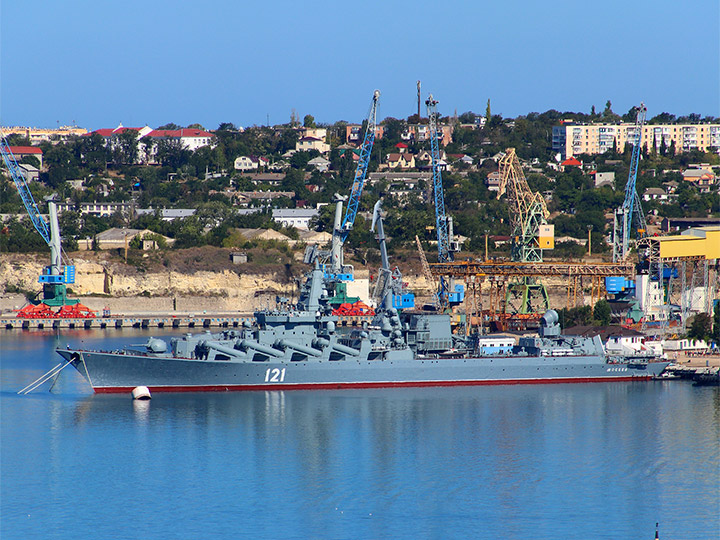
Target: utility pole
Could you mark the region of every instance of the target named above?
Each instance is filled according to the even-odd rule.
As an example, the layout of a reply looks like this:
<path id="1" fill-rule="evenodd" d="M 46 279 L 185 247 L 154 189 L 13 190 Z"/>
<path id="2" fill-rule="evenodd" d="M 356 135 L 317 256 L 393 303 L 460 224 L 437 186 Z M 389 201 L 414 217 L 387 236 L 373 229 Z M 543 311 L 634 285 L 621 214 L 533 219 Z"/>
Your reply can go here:
<path id="1" fill-rule="evenodd" d="M 418 123 L 420 123 L 421 113 L 421 82 L 419 79 L 417 82 L 417 109 Z"/>

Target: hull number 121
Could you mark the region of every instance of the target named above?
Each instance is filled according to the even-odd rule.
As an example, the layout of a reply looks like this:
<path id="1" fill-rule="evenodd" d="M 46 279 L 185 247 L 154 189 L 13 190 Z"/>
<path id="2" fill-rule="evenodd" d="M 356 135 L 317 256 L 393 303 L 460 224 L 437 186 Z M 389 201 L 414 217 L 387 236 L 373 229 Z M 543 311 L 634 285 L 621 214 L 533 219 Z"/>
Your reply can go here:
<path id="1" fill-rule="evenodd" d="M 284 382 L 285 374 L 286 370 L 285 368 L 281 369 L 277 368 L 268 368 L 266 371 L 265 382 L 274 382 L 272 383 L 280 382 Z"/>

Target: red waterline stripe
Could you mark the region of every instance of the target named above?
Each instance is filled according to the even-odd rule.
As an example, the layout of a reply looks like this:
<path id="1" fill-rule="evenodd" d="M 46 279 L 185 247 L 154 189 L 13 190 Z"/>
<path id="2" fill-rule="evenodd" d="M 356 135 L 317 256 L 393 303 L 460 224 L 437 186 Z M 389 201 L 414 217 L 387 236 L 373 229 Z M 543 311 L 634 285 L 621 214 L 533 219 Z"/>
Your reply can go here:
<path id="1" fill-rule="evenodd" d="M 375 388 L 419 387 L 467 386 L 490 385 L 541 384 L 608 382 L 642 380 L 652 380 L 652 375 L 645 376 L 597 377 L 530 379 L 500 380 L 456 381 L 424 381 L 384 382 L 336 383 L 274 384 L 244 385 L 209 385 L 187 386 L 148 386 L 150 392 L 215 392 L 240 391 L 311 390 L 352 389 Z M 97 393 L 130 393 L 135 387 L 97 387 L 93 389 Z"/>

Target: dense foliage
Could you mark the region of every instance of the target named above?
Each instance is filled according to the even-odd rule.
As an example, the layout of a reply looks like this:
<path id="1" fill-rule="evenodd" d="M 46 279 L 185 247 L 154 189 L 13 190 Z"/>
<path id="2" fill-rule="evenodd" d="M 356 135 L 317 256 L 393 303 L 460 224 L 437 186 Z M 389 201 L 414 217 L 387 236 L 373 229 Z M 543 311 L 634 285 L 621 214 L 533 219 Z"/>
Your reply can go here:
<path id="1" fill-rule="evenodd" d="M 66 211 L 60 225 L 70 248 L 74 240 L 92 238 L 109 227 L 122 226 L 151 230 L 174 239 L 176 247 L 230 244 L 236 228 L 275 228 L 268 203 L 253 203 L 262 211 L 249 215 L 237 215 L 231 191 L 278 190 L 295 192 L 295 198 L 274 199 L 272 207 L 308 207 L 331 202 L 333 194 L 349 195 L 356 167 L 352 150 L 338 148 L 344 142 L 346 122 L 325 126 L 331 146 L 329 172 L 318 172 L 308 162 L 319 154 L 314 150 L 288 155 L 298 141 L 298 129 L 290 125 L 270 127 L 256 126 L 242 130 L 223 122 L 215 132 L 216 144 L 190 152 L 175 141 L 142 139 L 141 146 L 156 152 L 158 164 L 143 165 L 135 132 L 125 130 L 109 149 L 97 133 L 59 144 L 42 143 L 44 165 L 38 182 L 31 184 L 34 197 L 39 202 L 55 193 L 57 199 L 78 202 L 134 200 L 136 208 L 197 208 L 195 216 L 165 222 L 158 213 L 141 216 L 114 215 L 107 220 Z M 510 235 L 508 208 L 504 198 L 487 189 L 485 179 L 498 168 L 493 156 L 509 147 L 515 147 L 520 158 L 533 164 L 526 174 L 531 189 L 546 194 L 556 237 L 586 238 L 590 228 L 593 253 L 607 250 L 608 215 L 622 203 L 630 159 L 630 148 L 622 154 L 612 151 L 596 156 L 578 156 L 587 166 L 556 170 L 551 144 L 552 127 L 564 118 L 582 122 L 628 120 L 632 111 L 621 117 L 613 112 L 609 101 L 602 112 L 576 113 L 553 110 L 507 119 L 491 113 L 488 101 L 485 127 L 474 125 L 479 115 L 470 111 L 460 114 L 455 125 L 452 142 L 444 149 L 448 155 L 464 154 L 473 158 L 475 167 L 456 163 L 452 172 L 443 173 L 446 212 L 453 216 L 456 233 L 468 238 L 466 249 L 476 253 L 484 250 L 486 236 Z M 682 179 L 680 171 L 690 163 L 718 164 L 718 154 L 697 152 L 677 153 L 673 147 L 643 152 L 637 183 L 639 193 L 670 181 L 678 182 L 677 198 L 669 203 L 643 202 L 644 211 L 655 221 L 663 217 L 706 216 L 720 211 L 720 197 L 717 192 L 702 193 Z M 424 181 L 409 193 L 404 186 L 383 182 L 365 186 L 360 209 L 369 213 L 378 197 L 385 197 L 386 227 L 391 249 L 410 246 L 416 234 L 425 242 L 435 241 L 435 217 L 430 186 Z M 238 156 L 265 156 L 270 163 L 285 162 L 287 166 L 279 186 L 253 182 L 232 166 Z M 426 121 L 415 116 L 407 119 L 385 118 L 384 136 L 376 141 L 369 170 L 375 171 L 397 147 L 409 123 Z M 42 241 L 25 221 L 11 220 L 4 224 L 0 248 L 6 252 L 44 249 Z M 376 244 L 365 219 L 359 217 L 346 245 L 360 254 Z M 22 202 L 11 182 L 0 180 L 0 214 L 24 214 Z M 564 258 L 581 258 L 587 249 L 572 241 L 559 241 L 553 255 Z M 615 173 L 616 185 L 596 188 L 590 170 Z M 330 231 L 333 209 L 328 204 L 313 225 L 319 230 Z M 664 112 L 648 121 L 712 121 L 693 115 L 682 119 Z M 417 153 L 428 148 L 410 141 L 408 151 Z M 305 116 L 303 124 L 308 128 L 317 126 L 312 115 Z M 13 137 L 10 144 L 30 144 L 21 138 Z M 82 180 L 82 189 L 73 189 L 73 180 Z M 173 123 L 162 128 L 178 129 Z M 297 231 L 285 231 L 296 238 Z"/>

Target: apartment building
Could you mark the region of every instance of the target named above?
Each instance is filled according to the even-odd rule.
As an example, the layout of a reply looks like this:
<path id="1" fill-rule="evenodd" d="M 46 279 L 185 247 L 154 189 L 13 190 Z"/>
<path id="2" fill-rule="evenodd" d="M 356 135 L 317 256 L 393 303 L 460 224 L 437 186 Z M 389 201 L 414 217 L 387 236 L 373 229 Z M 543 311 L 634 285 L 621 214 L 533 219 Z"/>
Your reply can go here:
<path id="1" fill-rule="evenodd" d="M 400 136 L 403 140 L 415 142 L 424 142 L 430 140 L 430 132 L 429 125 L 425 124 L 408 124 L 406 131 Z M 447 125 L 438 125 L 437 128 L 438 141 L 441 146 L 446 146 L 452 142 L 453 126 Z"/>
<path id="2" fill-rule="evenodd" d="M 553 127 L 552 136 L 552 147 L 555 152 L 559 152 L 564 160 L 578 154 L 601 154 L 615 147 L 618 152 L 623 152 L 627 142 L 636 140 L 635 123 L 605 124 L 579 124 L 565 121 L 562 125 Z M 663 146 L 669 149 L 673 144 L 677 153 L 698 149 L 704 151 L 720 149 L 720 124 L 644 124 L 642 135 L 642 143 L 646 148 L 660 151 Z"/>
<path id="3" fill-rule="evenodd" d="M 59 214 L 68 211 L 77 211 L 81 214 L 86 215 L 91 215 L 99 217 L 109 217 L 118 212 L 125 216 L 129 216 L 133 211 L 134 203 L 126 201 L 116 202 L 103 201 L 85 202 L 77 204 L 68 200 L 63 202 L 56 202 L 56 207 Z"/>
<path id="4" fill-rule="evenodd" d="M 346 127 L 346 142 L 351 143 L 358 144 L 362 143 L 365 135 L 364 131 L 362 129 L 362 125 L 358 124 L 347 124 Z M 384 126 L 380 125 L 376 125 L 375 136 L 376 140 L 382 139 L 384 132 Z"/>
<path id="5" fill-rule="evenodd" d="M 85 135 L 88 131 L 83 128 L 79 128 L 75 126 L 63 126 L 53 129 L 19 126 L 14 126 L 10 127 L 2 127 L 2 130 L 6 137 L 15 134 L 20 135 L 28 139 L 34 145 L 41 143 L 39 142 L 47 141 L 52 143 L 65 142 L 73 137 Z"/>

